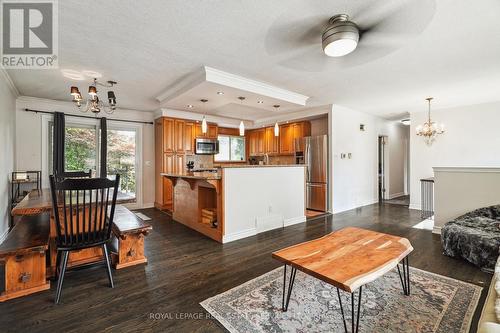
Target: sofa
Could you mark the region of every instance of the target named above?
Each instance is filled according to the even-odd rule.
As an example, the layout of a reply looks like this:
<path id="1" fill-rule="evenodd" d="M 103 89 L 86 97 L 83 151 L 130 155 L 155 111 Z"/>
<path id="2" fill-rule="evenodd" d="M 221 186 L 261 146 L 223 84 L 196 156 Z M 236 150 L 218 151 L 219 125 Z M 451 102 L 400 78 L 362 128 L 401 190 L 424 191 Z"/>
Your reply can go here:
<path id="1" fill-rule="evenodd" d="M 482 270 L 493 273 L 497 259 L 499 255 L 500 243 L 500 204 L 488 207 L 480 208 L 459 217 L 445 224 L 441 231 L 441 240 L 444 252 L 446 255 L 457 258 L 462 258 L 481 268 Z"/>
<path id="2" fill-rule="evenodd" d="M 495 270 L 487 296 L 481 314 L 478 324 L 478 328 L 477 333 L 500 333 L 500 265 L 500 258 L 497 262 L 494 270 Z"/>

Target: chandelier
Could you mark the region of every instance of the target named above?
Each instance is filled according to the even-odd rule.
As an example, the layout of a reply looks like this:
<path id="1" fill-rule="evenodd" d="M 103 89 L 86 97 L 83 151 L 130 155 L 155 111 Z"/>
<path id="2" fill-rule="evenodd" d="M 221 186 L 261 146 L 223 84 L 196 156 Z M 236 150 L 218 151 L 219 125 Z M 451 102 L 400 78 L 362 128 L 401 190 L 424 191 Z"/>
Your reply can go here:
<path id="1" fill-rule="evenodd" d="M 435 139 L 436 139 L 437 135 L 445 133 L 444 124 L 439 124 L 439 125 L 435 122 L 431 120 L 431 102 L 433 98 L 430 97 L 425 99 L 428 101 L 428 117 L 427 121 L 422 125 L 416 126 L 416 134 L 419 136 L 423 136 L 425 140 L 428 145 L 432 144 Z"/>
<path id="2" fill-rule="evenodd" d="M 115 81 L 107 81 L 106 84 L 101 83 L 94 77 L 93 84 L 89 86 L 88 91 L 89 97 L 85 102 L 80 92 L 78 87 L 72 85 L 70 93 L 73 97 L 73 101 L 78 109 L 83 112 L 87 112 L 89 111 L 95 114 L 97 114 L 103 111 L 111 115 L 116 109 L 116 97 L 113 91 L 111 90 L 107 92 L 107 103 L 104 103 L 98 96 L 97 85 L 104 87 L 111 88 L 118 83 Z M 83 103 L 86 105 L 82 108 Z"/>

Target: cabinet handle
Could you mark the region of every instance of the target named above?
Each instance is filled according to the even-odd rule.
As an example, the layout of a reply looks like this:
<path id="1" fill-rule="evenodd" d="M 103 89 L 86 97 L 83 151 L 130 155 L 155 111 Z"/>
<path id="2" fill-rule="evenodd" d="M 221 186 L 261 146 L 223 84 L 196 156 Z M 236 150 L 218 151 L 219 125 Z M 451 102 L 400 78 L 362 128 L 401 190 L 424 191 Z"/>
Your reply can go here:
<path id="1" fill-rule="evenodd" d="M 22 283 L 27 283 L 31 278 L 31 274 L 26 272 L 22 273 L 21 272 L 19 279 Z"/>

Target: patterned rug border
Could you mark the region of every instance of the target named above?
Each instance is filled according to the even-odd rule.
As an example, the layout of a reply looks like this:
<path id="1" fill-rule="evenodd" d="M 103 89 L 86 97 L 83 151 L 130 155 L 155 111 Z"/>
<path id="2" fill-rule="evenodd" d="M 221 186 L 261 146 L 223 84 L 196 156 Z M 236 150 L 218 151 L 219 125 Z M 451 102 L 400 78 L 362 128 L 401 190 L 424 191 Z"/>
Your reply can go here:
<path id="1" fill-rule="evenodd" d="M 228 290 L 211 297 L 199 303 L 203 308 L 221 324 L 227 330 L 231 333 L 238 333 L 240 332 L 227 321 L 214 309 L 210 306 L 210 302 L 215 299 L 222 297 L 228 293 L 235 292 L 245 287 L 255 281 L 255 280 L 262 279 L 278 271 L 283 269 L 283 265 L 279 267 L 261 275 L 256 277 Z M 466 313 L 462 327 L 467 333 L 470 329 L 474 313 L 478 306 L 483 287 L 472 283 L 456 279 L 410 266 L 410 270 L 419 271 L 440 278 L 452 280 L 460 284 L 470 286 L 475 291 Z"/>

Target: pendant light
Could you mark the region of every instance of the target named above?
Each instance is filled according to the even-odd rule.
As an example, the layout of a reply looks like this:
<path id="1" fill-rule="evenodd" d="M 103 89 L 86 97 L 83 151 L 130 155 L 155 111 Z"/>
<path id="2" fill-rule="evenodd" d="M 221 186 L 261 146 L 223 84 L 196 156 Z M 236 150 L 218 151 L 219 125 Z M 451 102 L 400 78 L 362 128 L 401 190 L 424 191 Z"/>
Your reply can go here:
<path id="1" fill-rule="evenodd" d="M 205 115 L 204 113 L 202 120 L 201 129 L 202 127 L 202 133 L 205 134 L 207 133 L 208 129 L 208 127 Z M 209 101 L 206 99 L 202 99 L 200 101 L 204 104 Z M 202 108 L 205 109 L 205 107 Z"/>
<path id="2" fill-rule="evenodd" d="M 244 136 L 245 134 L 245 127 L 243 122 L 241 119 L 239 126 L 239 134 L 240 136 Z M 245 97 L 241 96 L 239 96 L 238 98 L 240 101 L 240 103 L 242 106 L 244 99 L 245 101 Z"/>
<path id="3" fill-rule="evenodd" d="M 274 136 L 277 137 L 279 136 L 279 126 L 277 120 L 274 127 Z M 274 107 L 277 112 L 278 110 L 280 106 L 281 105 L 273 105 L 273 107 Z"/>

